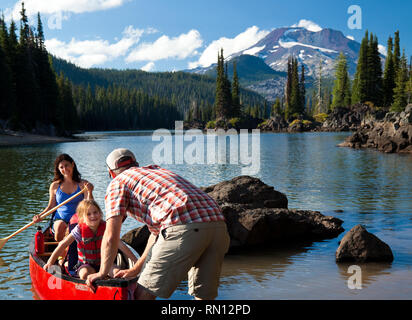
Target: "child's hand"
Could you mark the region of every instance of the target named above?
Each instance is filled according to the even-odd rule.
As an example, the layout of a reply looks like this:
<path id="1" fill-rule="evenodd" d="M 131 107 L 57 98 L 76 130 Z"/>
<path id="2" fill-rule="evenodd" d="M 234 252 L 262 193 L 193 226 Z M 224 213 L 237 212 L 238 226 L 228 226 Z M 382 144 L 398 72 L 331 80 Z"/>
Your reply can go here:
<path id="1" fill-rule="evenodd" d="M 41 215 L 34 215 L 32 220 L 33 220 L 34 223 L 37 223 L 41 221 L 40 216 Z"/>
<path id="2" fill-rule="evenodd" d="M 48 271 L 48 269 L 51 265 L 52 264 L 48 262 L 44 265 L 43 269 L 46 271 Z"/>

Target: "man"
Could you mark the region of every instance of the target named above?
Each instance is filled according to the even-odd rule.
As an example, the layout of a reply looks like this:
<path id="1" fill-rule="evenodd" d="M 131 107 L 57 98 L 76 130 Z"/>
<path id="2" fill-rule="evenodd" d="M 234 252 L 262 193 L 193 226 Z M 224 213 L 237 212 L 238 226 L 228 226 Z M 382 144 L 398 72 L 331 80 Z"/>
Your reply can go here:
<path id="1" fill-rule="evenodd" d="M 93 282 L 106 276 L 116 256 L 120 237 L 121 226 L 127 214 L 147 225 L 151 233 L 146 247 L 141 257 L 131 269 L 118 271 L 115 277 L 134 277 L 140 274 L 134 298 L 141 299 L 169 298 L 180 282 L 188 277 L 189 293 L 197 299 L 214 299 L 217 295 L 221 266 L 230 241 L 224 217 L 217 203 L 207 194 L 183 178 L 172 172 L 155 165 L 140 167 L 131 151 L 123 148 L 114 150 L 107 156 L 106 163 L 112 180 L 107 189 L 105 198 L 106 220 L 106 230 L 102 241 L 101 256 L 101 266 L 99 272 L 89 276 L 86 282 L 89 287 L 94 288 Z"/>

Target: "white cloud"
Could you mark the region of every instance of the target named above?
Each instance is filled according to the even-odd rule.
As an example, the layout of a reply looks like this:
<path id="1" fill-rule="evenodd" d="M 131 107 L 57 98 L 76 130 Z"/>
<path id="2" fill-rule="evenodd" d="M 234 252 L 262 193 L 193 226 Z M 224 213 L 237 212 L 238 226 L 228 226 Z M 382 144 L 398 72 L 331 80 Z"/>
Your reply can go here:
<path id="1" fill-rule="evenodd" d="M 133 45 L 137 44 L 145 31 L 141 29 L 135 29 L 131 26 L 129 26 L 124 29 L 122 38 L 118 41 L 112 44 L 105 40 L 85 40 L 81 41 L 74 38 L 68 43 L 59 40 L 55 38 L 45 41 L 45 44 L 49 52 L 50 52 L 56 56 L 67 60 L 81 67 L 88 68 L 96 65 L 100 65 L 104 63 L 126 55 Z"/>
<path id="2" fill-rule="evenodd" d="M 301 27 L 313 32 L 318 32 L 322 30 L 322 26 L 321 28 L 319 25 L 312 21 L 304 19 L 301 19 L 298 23 L 291 26 L 292 27 Z"/>
<path id="3" fill-rule="evenodd" d="M 177 59 L 185 59 L 198 53 L 195 50 L 202 46 L 203 41 L 200 34 L 197 30 L 190 30 L 188 33 L 179 35 L 178 37 L 170 38 L 165 35 L 162 36 L 152 43 L 143 43 L 133 50 L 126 58 L 126 62 L 147 61 L 155 61 L 172 58 Z"/>
<path id="4" fill-rule="evenodd" d="M 385 56 L 387 56 L 387 47 L 386 47 L 383 45 L 379 44 L 378 47 L 379 53 L 380 53 Z"/>
<path id="5" fill-rule="evenodd" d="M 150 62 L 148 63 L 144 66 L 141 69 L 141 70 L 149 72 L 150 71 L 154 70 L 155 65 L 154 62 Z"/>
<path id="6" fill-rule="evenodd" d="M 224 51 L 224 56 L 227 57 L 233 54 L 244 50 L 249 48 L 255 44 L 269 33 L 269 31 L 263 30 L 259 30 L 259 27 L 253 26 L 238 35 L 234 38 L 229 38 L 223 37 L 219 39 L 212 42 L 203 52 L 200 57 L 198 61 L 189 63 L 189 68 L 203 67 L 207 67 L 212 64 L 217 62 L 217 55 L 222 47 Z"/>
<path id="7" fill-rule="evenodd" d="M 26 13 L 29 17 L 35 15 L 39 12 L 43 14 L 52 14 L 64 12 L 79 13 L 90 12 L 110 9 L 121 6 L 131 0 L 19 0 L 12 9 L 6 9 L 6 16 L 12 14 L 13 19 L 18 20 L 20 16 L 21 5 L 23 1 L 26 9 Z"/>
<path id="8" fill-rule="evenodd" d="M 347 38 L 354 41 L 355 40 L 354 36 L 348 35 L 345 37 Z"/>

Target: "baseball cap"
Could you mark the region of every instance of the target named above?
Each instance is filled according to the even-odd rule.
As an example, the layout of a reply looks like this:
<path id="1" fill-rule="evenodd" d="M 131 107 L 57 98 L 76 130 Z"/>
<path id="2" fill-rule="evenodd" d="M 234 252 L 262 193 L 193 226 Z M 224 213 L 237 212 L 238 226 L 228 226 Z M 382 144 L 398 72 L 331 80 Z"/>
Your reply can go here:
<path id="1" fill-rule="evenodd" d="M 106 159 L 106 163 L 109 168 L 109 169 L 114 170 L 127 166 L 131 164 L 138 164 L 136 161 L 134 154 L 129 150 L 124 148 L 119 148 L 114 150 L 108 155 Z"/>

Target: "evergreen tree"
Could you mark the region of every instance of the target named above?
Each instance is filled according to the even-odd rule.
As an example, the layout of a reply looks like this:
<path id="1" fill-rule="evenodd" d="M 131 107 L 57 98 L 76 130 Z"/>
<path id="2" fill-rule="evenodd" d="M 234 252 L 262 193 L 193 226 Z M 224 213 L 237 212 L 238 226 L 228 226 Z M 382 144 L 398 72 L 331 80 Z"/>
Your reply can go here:
<path id="1" fill-rule="evenodd" d="M 224 63 L 225 67 L 224 84 L 224 92 L 225 110 L 225 116 L 226 118 L 230 118 L 233 114 L 232 103 L 232 92 L 231 83 L 228 76 L 228 65 L 227 63 L 228 62 Z M 223 49 L 222 51 L 222 59 L 223 57 Z"/>
<path id="2" fill-rule="evenodd" d="M 4 19 L 4 15 L 3 12 L 0 18 L 0 46 L 2 46 L 3 50 L 7 50 L 8 44 L 8 31 L 7 26 Z"/>
<path id="3" fill-rule="evenodd" d="M 397 74 L 396 82 L 396 86 L 394 90 L 394 102 L 391 107 L 391 111 L 399 112 L 403 111 L 406 106 L 408 101 L 407 90 L 408 79 L 408 75 L 409 69 L 408 71 L 407 60 L 404 52 L 400 60 L 399 66 L 399 70 Z"/>
<path id="4" fill-rule="evenodd" d="M 275 116 L 277 115 L 282 116 L 282 111 L 280 98 L 278 97 L 277 97 L 273 106 L 272 107 L 272 115 Z"/>
<path id="5" fill-rule="evenodd" d="M 395 72 L 395 77 L 400 69 L 401 52 L 400 45 L 400 38 L 399 31 L 398 29 L 395 33 L 394 46 L 393 57 Z"/>
<path id="6" fill-rule="evenodd" d="M 322 64 L 323 62 L 321 58 L 319 64 L 319 69 L 316 81 L 316 85 L 317 89 L 316 95 L 313 100 L 314 101 L 316 101 L 315 108 L 315 114 L 319 114 L 320 113 L 325 112 L 323 104 L 323 100 L 322 91 L 323 91 L 322 84 L 322 79 L 323 81 L 322 74 Z"/>
<path id="7" fill-rule="evenodd" d="M 0 43 L 0 119 L 6 119 L 10 118 L 12 110 L 10 105 L 12 89 L 11 91 L 11 74 L 2 45 Z"/>
<path id="8" fill-rule="evenodd" d="M 36 44 L 39 49 L 43 51 L 44 49 L 45 51 L 45 40 L 44 36 L 43 27 L 40 15 L 40 13 L 38 13 L 37 18 L 37 29 Z"/>
<path id="9" fill-rule="evenodd" d="M 215 104 L 215 108 L 216 116 L 219 117 L 223 117 L 225 116 L 225 112 L 224 107 L 225 109 L 224 87 L 224 73 L 223 56 L 222 58 L 218 52 L 217 73 L 216 85 Z M 222 52 L 223 54 L 223 49 Z"/>
<path id="10" fill-rule="evenodd" d="M 407 83 L 406 87 L 407 103 L 408 105 L 412 103 L 412 58 L 411 56 L 411 61 L 409 65 L 409 79 Z"/>
<path id="11" fill-rule="evenodd" d="M 232 115 L 231 105 L 231 86 L 227 76 L 227 65 L 225 65 L 223 53 L 223 48 L 221 51 L 220 56 L 218 53 L 217 76 L 216 83 L 215 106 L 216 117 L 228 118 Z"/>
<path id="12" fill-rule="evenodd" d="M 304 96 L 305 92 L 304 85 L 304 68 L 302 69 L 302 73 L 300 79 L 298 72 L 298 61 L 295 57 L 291 57 L 288 62 L 288 77 L 285 90 L 286 92 L 286 97 L 287 101 L 285 109 L 285 117 L 287 121 L 291 117 L 297 117 L 304 113 Z"/>
<path id="13" fill-rule="evenodd" d="M 393 52 L 393 40 L 390 36 L 387 43 L 387 56 L 385 61 L 385 65 L 383 81 L 383 106 L 388 107 L 392 105 L 393 101 L 393 93 L 395 86 L 395 80 L 396 76 L 394 63 Z"/>
<path id="14" fill-rule="evenodd" d="M 289 114 L 289 110 L 291 101 L 292 81 L 292 57 L 291 55 L 288 59 L 287 66 L 287 79 L 285 87 L 285 115 L 286 119 L 288 118 Z"/>
<path id="15" fill-rule="evenodd" d="M 368 89 L 368 73 L 367 75 L 368 62 L 369 35 L 367 30 L 361 44 L 358 60 L 357 67 L 353 84 L 352 97 L 352 104 L 363 102 L 367 101 Z"/>
<path id="16" fill-rule="evenodd" d="M 382 105 L 383 90 L 382 87 L 382 71 L 380 55 L 378 47 L 378 40 L 376 36 L 371 33 L 370 38 L 368 49 L 368 55 L 367 59 L 368 63 L 367 68 L 367 95 L 366 99 L 372 102 L 378 106 Z"/>
<path id="17" fill-rule="evenodd" d="M 301 70 L 301 75 L 299 84 L 300 90 L 300 99 L 299 112 L 300 114 L 304 114 L 305 112 L 305 100 L 306 96 L 305 79 L 305 68 L 303 64 L 302 63 Z"/>
<path id="18" fill-rule="evenodd" d="M 239 91 L 239 82 L 237 72 L 236 61 L 234 61 L 233 64 L 233 73 L 232 92 L 232 116 L 235 117 L 239 117 L 241 112 L 240 102 Z"/>
<path id="19" fill-rule="evenodd" d="M 333 90 L 333 99 L 331 107 L 333 109 L 339 106 L 349 106 L 351 102 L 350 85 L 350 81 L 348 71 L 347 60 L 345 54 L 341 51 L 337 61 L 336 67 L 335 78 Z"/>

